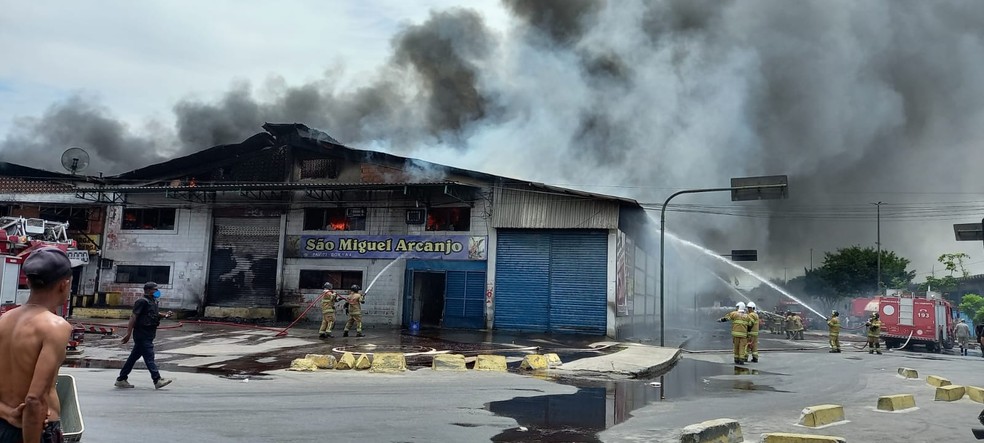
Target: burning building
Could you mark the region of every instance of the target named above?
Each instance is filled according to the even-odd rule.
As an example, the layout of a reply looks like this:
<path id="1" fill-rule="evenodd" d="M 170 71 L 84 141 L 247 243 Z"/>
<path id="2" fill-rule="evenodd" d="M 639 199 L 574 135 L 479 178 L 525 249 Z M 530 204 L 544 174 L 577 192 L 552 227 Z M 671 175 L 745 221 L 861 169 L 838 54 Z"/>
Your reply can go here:
<path id="1" fill-rule="evenodd" d="M 236 144 L 219 146 L 103 179 L 96 184 L 82 181 L 49 190 L 47 194 L 100 209 L 99 272 L 92 291 L 126 306 L 140 296 L 143 281 L 155 281 L 161 286 L 163 307 L 196 311 L 207 317 L 241 317 L 291 319 L 319 295 L 325 281 L 344 291 L 356 284 L 367 290 L 365 317 L 367 325 L 566 332 L 616 336 L 628 334 L 630 328 L 654 328 L 657 320 L 657 265 L 654 254 L 644 249 L 646 215 L 634 200 L 583 192 L 423 162 L 409 158 L 346 147 L 328 135 L 300 124 L 265 124 L 264 131 Z M 43 197 L 41 193 L 32 196 L 5 194 L 1 205 Z M 59 175 L 40 182 L 63 180 Z"/>

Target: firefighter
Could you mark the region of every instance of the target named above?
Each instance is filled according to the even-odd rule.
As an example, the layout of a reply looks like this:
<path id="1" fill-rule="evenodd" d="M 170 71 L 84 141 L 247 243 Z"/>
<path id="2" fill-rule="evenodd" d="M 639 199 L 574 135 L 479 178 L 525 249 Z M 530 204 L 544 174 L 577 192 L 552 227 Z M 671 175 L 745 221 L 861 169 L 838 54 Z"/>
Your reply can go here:
<path id="1" fill-rule="evenodd" d="M 747 355 L 751 354 L 751 362 L 756 363 L 758 362 L 758 339 L 760 326 L 758 313 L 756 311 L 756 304 L 753 302 L 748 302 L 747 308 L 750 324 L 748 332 L 748 341 L 746 359 L 747 362 Z"/>
<path id="2" fill-rule="evenodd" d="M 746 308 L 743 302 L 736 303 L 736 310 L 729 313 L 718 321 L 723 322 L 732 321 L 732 329 L 731 333 L 733 340 L 734 363 L 741 365 L 745 364 L 748 331 L 750 323 L 750 319 L 746 312 Z"/>
<path id="3" fill-rule="evenodd" d="M 880 346 L 880 331 L 882 325 L 879 318 L 879 314 L 877 313 L 872 313 L 870 319 L 864 324 L 867 328 L 867 344 L 869 348 L 869 354 L 877 353 L 877 354 L 881 355 Z"/>
<path id="4" fill-rule="evenodd" d="M 322 307 L 323 320 L 319 330 L 319 338 L 323 339 L 333 337 L 331 332 L 335 321 L 335 305 L 338 300 L 338 295 L 333 290 L 333 286 L 330 282 L 326 282 L 323 286 L 322 301 L 321 299 Z"/>
<path id="5" fill-rule="evenodd" d="M 792 317 L 793 325 L 793 340 L 803 340 L 804 329 L 803 322 L 802 318 L 797 314 L 793 313 Z"/>
<path id="6" fill-rule="evenodd" d="M 356 327 L 356 337 L 363 337 L 362 328 L 363 327 L 362 320 L 361 304 L 364 303 L 364 296 L 359 292 L 361 288 L 359 285 L 352 285 L 350 295 L 346 298 L 347 306 L 348 319 L 344 327 L 343 333 L 343 337 L 348 337 L 349 331 L 354 324 Z"/>
<path id="7" fill-rule="evenodd" d="M 783 324 L 785 335 L 787 339 L 795 338 L 793 336 L 794 323 L 792 312 L 786 310 Z"/>
<path id="8" fill-rule="evenodd" d="M 827 321 L 827 324 L 829 328 L 829 344 L 831 348 L 830 353 L 840 353 L 841 351 L 839 343 L 839 333 L 841 328 L 840 324 L 839 311 L 833 310 L 831 316 Z"/>
<path id="9" fill-rule="evenodd" d="M 959 343 L 961 355 L 968 356 L 968 346 L 970 338 L 970 327 L 966 323 L 964 319 L 960 319 L 959 323 L 954 327 L 954 335 L 958 342 Z"/>

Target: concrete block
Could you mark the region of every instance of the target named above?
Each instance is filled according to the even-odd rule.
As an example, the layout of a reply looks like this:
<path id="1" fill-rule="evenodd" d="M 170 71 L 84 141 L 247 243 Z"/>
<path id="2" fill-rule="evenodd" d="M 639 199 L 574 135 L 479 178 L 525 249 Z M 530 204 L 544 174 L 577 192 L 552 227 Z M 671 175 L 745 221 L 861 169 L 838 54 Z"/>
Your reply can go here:
<path id="1" fill-rule="evenodd" d="M 313 361 L 319 369 L 333 369 L 336 361 L 336 358 L 332 355 L 308 354 L 303 358 Z"/>
<path id="2" fill-rule="evenodd" d="M 372 368 L 372 363 L 369 356 L 366 354 L 361 354 L 356 361 L 355 366 L 354 364 L 354 369 L 359 370 L 364 370 Z"/>
<path id="3" fill-rule="evenodd" d="M 827 404 L 808 407 L 802 410 L 799 424 L 809 427 L 818 427 L 846 420 L 842 405 L 837 405 Z"/>
<path id="4" fill-rule="evenodd" d="M 295 359 L 291 362 L 291 366 L 287 369 L 293 371 L 316 371 L 318 368 L 317 364 L 312 360 L 304 358 L 298 358 L 300 359 Z"/>
<path id="5" fill-rule="evenodd" d="M 740 425 L 738 421 L 731 419 L 725 418 L 706 421 L 685 427 L 681 437 L 681 443 L 739 443 L 744 441 Z"/>
<path id="6" fill-rule="evenodd" d="M 505 372 L 507 371 L 506 360 L 505 356 L 495 355 L 477 355 L 475 363 L 474 370 L 479 371 L 488 371 Z"/>
<path id="7" fill-rule="evenodd" d="M 527 355 L 523 360 L 520 366 L 520 369 L 525 370 L 544 370 L 548 369 L 547 359 L 543 355 L 535 354 Z"/>
<path id="8" fill-rule="evenodd" d="M 546 358 L 548 367 L 553 368 L 558 367 L 563 364 L 558 354 L 554 353 L 548 353 L 543 355 Z"/>
<path id="9" fill-rule="evenodd" d="M 947 386 L 953 384 L 948 379 L 941 377 L 932 375 L 927 377 L 927 383 L 935 387 Z"/>
<path id="10" fill-rule="evenodd" d="M 898 368 L 898 374 L 908 379 L 917 379 L 919 378 L 917 370 L 909 368 Z"/>
<path id="11" fill-rule="evenodd" d="M 370 372 L 377 373 L 389 373 L 402 372 L 407 370 L 405 355 L 402 353 L 375 353 L 370 370 Z"/>
<path id="12" fill-rule="evenodd" d="M 345 352 L 337 361 L 335 365 L 335 369 L 340 370 L 346 370 L 355 368 L 356 360 L 354 354 L 350 352 Z"/>
<path id="13" fill-rule="evenodd" d="M 877 403 L 877 409 L 885 411 L 897 411 L 916 407 L 915 404 L 914 396 L 910 394 L 900 394 L 898 395 L 880 396 Z"/>
<path id="14" fill-rule="evenodd" d="M 949 385 L 937 387 L 935 397 L 935 401 L 954 401 L 959 400 L 967 393 L 964 386 Z"/>
<path id="15" fill-rule="evenodd" d="M 467 371 L 464 355 L 458 354 L 440 354 L 442 355 L 437 355 L 433 358 L 432 369 L 438 371 Z"/>
<path id="16" fill-rule="evenodd" d="M 980 403 L 984 403 L 984 388 L 972 386 L 966 386 L 966 393 L 969 398 L 973 401 Z"/>
<path id="17" fill-rule="evenodd" d="M 768 433 L 763 435 L 762 443 L 847 443 L 846 439 L 840 437 L 817 435 L 786 433 Z"/>

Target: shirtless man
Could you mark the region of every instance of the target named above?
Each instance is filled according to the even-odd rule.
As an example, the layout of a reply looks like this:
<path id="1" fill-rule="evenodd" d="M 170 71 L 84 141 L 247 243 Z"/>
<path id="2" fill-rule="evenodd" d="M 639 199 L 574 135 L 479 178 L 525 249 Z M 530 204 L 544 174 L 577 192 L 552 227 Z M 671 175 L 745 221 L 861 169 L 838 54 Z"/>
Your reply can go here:
<path id="1" fill-rule="evenodd" d="M 33 252 L 25 261 L 22 268 L 28 279 L 31 294 L 25 304 L 4 314 L 0 319 L 0 443 L 17 442 L 61 442 L 60 405 L 55 386 L 59 368 L 64 360 L 72 329 L 71 325 L 55 313 L 56 308 L 63 306 L 70 292 L 72 280 L 71 264 L 65 252 L 54 248 L 43 248 Z"/>

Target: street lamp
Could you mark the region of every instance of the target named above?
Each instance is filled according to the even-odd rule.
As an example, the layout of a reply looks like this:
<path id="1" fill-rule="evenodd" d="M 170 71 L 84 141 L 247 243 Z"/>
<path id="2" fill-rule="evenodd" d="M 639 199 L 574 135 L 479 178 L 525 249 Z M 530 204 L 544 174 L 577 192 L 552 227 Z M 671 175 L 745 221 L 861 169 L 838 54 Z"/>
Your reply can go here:
<path id="1" fill-rule="evenodd" d="M 876 291 L 877 295 L 882 295 L 881 262 L 881 257 L 880 250 L 881 245 L 880 240 L 880 206 L 885 203 L 880 201 L 876 203 L 871 203 L 877 207 L 876 216 L 876 245 L 877 249 L 876 253 L 877 267 L 877 284 Z"/>
<path id="2" fill-rule="evenodd" d="M 686 194 L 731 191 L 733 201 L 776 199 L 788 198 L 788 180 L 786 175 L 780 176 L 773 176 L 738 178 L 731 178 L 731 187 L 712 188 L 685 190 L 679 191 L 669 196 L 663 203 L 660 214 L 660 273 L 659 277 L 660 283 L 660 347 L 665 346 L 664 273 L 664 257 L 666 225 L 665 216 L 666 208 L 669 202 L 678 195 Z"/>

